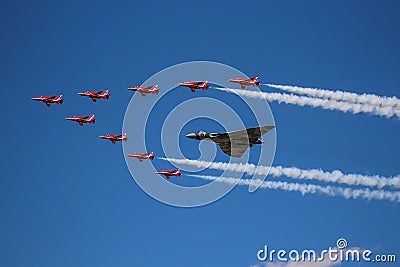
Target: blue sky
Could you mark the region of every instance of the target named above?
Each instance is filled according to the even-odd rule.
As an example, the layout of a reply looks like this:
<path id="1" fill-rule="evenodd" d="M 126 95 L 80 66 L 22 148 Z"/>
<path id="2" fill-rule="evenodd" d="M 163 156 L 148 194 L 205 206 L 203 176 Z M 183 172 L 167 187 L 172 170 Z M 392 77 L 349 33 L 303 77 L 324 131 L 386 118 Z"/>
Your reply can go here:
<path id="1" fill-rule="evenodd" d="M 399 253 L 399 204 L 383 201 L 351 200 L 262 189 L 250 195 L 245 187 L 236 188 L 224 198 L 210 205 L 191 209 L 176 208 L 161 203 L 146 195 L 133 180 L 126 165 L 120 144 L 113 145 L 96 137 L 102 134 L 117 133 L 121 130 L 125 110 L 133 94 L 125 88 L 141 83 L 165 67 L 192 60 L 209 60 L 231 65 L 250 76 L 257 75 L 265 82 L 347 90 L 399 97 L 400 46 L 398 9 L 400 4 L 394 1 L 252 1 L 244 3 L 239 1 L 163 2 L 136 3 L 131 1 L 108 2 L 104 1 L 1 1 L 0 8 L 2 104 L 2 145 L 0 189 L 0 266 L 248 266 L 257 263 L 256 252 L 266 244 L 275 248 L 298 249 L 308 248 L 323 249 L 334 245 L 338 237 L 345 237 L 351 246 L 373 249 L 381 253 Z M 270 103 L 277 127 L 277 147 L 274 165 L 293 166 L 304 168 L 340 169 L 345 172 L 390 176 L 400 174 L 399 121 L 364 114 L 356 115 L 274 103 Z M 111 100 L 96 103 L 75 94 L 83 90 L 97 90 L 110 88 Z M 30 100 L 32 96 L 63 93 L 65 100 L 63 105 L 50 107 Z M 96 113 L 96 124 L 82 127 L 62 119 L 67 116 Z"/>

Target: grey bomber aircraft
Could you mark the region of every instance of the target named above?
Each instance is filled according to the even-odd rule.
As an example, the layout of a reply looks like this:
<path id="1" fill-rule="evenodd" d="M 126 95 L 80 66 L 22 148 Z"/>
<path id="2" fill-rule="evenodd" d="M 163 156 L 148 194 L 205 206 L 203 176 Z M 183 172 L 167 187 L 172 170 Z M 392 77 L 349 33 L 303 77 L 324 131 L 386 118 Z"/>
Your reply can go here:
<path id="1" fill-rule="evenodd" d="M 261 136 L 267 133 L 276 126 L 258 126 L 260 127 L 250 128 L 243 130 L 221 133 L 209 133 L 200 131 L 193 133 L 187 134 L 186 137 L 191 139 L 200 140 L 206 140 L 211 141 L 217 144 L 221 149 L 225 153 L 231 156 L 240 158 L 245 152 L 249 148 L 256 144 L 261 144 L 265 142 L 259 139 Z"/>

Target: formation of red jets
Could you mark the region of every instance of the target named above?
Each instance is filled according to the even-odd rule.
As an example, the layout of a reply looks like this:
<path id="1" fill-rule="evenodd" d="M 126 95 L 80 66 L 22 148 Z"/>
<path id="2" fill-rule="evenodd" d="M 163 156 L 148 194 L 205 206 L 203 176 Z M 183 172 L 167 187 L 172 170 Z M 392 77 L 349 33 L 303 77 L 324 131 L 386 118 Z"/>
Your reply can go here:
<path id="1" fill-rule="evenodd" d="M 77 95 L 88 97 L 94 102 L 100 99 L 108 100 L 110 96 L 109 90 L 95 92 L 93 91 L 87 91 L 79 93 Z M 31 98 L 33 100 L 42 102 L 49 107 L 53 104 L 62 104 L 64 101 L 61 94 L 57 96 L 39 96 Z M 148 94 L 153 94 L 157 95 L 159 92 L 157 84 L 152 86 L 137 86 L 129 87 L 128 90 L 138 92 L 144 97 Z M 183 82 L 178 84 L 178 86 L 188 87 L 193 92 L 200 89 L 205 90 L 209 90 L 208 80 L 198 82 L 196 81 Z M 234 78 L 228 81 L 239 84 L 243 90 L 247 86 L 259 86 L 258 76 L 253 78 Z M 88 116 L 72 116 L 65 118 L 65 120 L 74 121 L 78 123 L 81 126 L 87 123 L 91 124 L 95 124 L 95 116 L 93 114 Z M 114 144 L 118 141 L 123 142 L 127 141 L 127 134 L 125 133 L 119 135 L 110 134 L 99 136 L 99 138 L 109 140 Z M 137 158 L 141 162 L 144 160 L 154 160 L 154 152 L 149 152 L 147 153 L 142 153 L 129 154 L 127 156 Z M 181 176 L 180 168 L 175 170 L 160 170 L 155 173 L 160 174 L 165 176 L 168 180 L 172 176 L 178 177 Z"/>

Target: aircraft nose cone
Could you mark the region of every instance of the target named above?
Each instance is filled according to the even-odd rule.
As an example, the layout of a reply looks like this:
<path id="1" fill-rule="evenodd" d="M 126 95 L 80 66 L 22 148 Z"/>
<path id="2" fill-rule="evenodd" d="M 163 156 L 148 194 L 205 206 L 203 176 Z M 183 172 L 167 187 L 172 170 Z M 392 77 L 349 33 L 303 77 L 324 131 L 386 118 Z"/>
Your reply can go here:
<path id="1" fill-rule="evenodd" d="M 189 133 L 191 134 L 187 134 L 186 137 L 191 139 L 195 139 L 196 138 L 196 134 L 194 133 Z"/>

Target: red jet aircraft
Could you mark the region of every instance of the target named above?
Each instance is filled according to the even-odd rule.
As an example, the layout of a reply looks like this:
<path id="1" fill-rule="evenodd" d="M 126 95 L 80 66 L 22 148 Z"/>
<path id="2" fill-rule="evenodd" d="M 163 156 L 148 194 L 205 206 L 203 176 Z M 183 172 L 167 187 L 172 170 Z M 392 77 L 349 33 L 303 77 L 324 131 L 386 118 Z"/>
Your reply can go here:
<path id="1" fill-rule="evenodd" d="M 128 90 L 140 92 L 143 97 L 144 97 L 148 94 L 152 93 L 157 95 L 159 93 L 158 86 L 159 85 L 156 85 L 152 86 L 147 86 L 149 87 L 143 86 L 136 86 L 128 88 Z"/>
<path id="2" fill-rule="evenodd" d="M 181 176 L 181 173 L 179 169 L 175 169 L 177 170 L 161 170 L 156 172 L 156 174 L 161 174 L 165 175 L 168 180 L 171 176 L 175 176 L 177 177 Z"/>
<path id="3" fill-rule="evenodd" d="M 250 79 L 244 78 L 234 78 L 227 81 L 232 82 L 240 84 L 241 88 L 244 89 L 245 89 L 246 86 L 258 86 L 260 84 L 258 80 L 258 77 L 254 77 L 252 78 L 248 78 Z"/>
<path id="4" fill-rule="evenodd" d="M 109 94 L 109 90 L 105 90 L 105 91 L 92 92 L 86 91 L 87 92 L 78 93 L 78 95 L 82 96 L 86 96 L 91 98 L 93 102 L 95 102 L 99 99 L 104 99 L 108 100 L 110 95 Z"/>
<path id="5" fill-rule="evenodd" d="M 146 159 L 153 160 L 154 158 L 154 152 L 148 152 L 150 153 L 142 154 L 139 153 L 135 154 L 128 154 L 129 157 L 134 157 L 136 158 L 141 162 Z"/>
<path id="6" fill-rule="evenodd" d="M 90 115 L 92 116 L 73 116 L 65 118 L 67 120 L 75 121 L 79 123 L 80 126 L 83 126 L 84 123 L 88 123 L 93 124 L 95 123 L 95 120 L 94 115 Z"/>
<path id="7" fill-rule="evenodd" d="M 41 101 L 45 103 L 46 104 L 49 108 L 52 103 L 62 104 L 63 102 L 62 95 L 58 95 L 60 96 L 41 96 L 30 98 L 33 100 L 37 101 Z"/>
<path id="8" fill-rule="evenodd" d="M 207 79 L 206 81 L 200 82 L 183 82 L 178 84 L 178 86 L 184 86 L 190 88 L 192 92 L 194 92 L 199 89 L 207 90 L 209 88 Z"/>
<path id="9" fill-rule="evenodd" d="M 123 142 L 127 141 L 126 133 L 121 134 L 123 135 L 116 135 L 110 134 L 102 136 L 99 136 L 99 138 L 110 140 L 114 145 L 117 141 L 121 141 Z"/>

